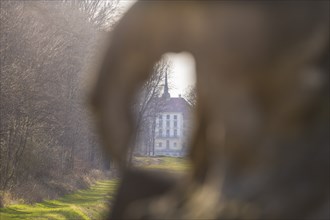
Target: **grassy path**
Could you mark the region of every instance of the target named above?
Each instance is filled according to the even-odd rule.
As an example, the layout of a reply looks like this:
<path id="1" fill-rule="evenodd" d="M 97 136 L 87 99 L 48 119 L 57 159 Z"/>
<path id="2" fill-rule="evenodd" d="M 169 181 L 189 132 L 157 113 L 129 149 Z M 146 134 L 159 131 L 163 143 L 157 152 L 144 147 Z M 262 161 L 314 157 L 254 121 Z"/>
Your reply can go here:
<path id="1" fill-rule="evenodd" d="M 116 188 L 117 182 L 116 180 L 103 180 L 105 181 L 100 181 L 90 188 L 86 190 L 77 191 L 76 193 L 67 195 L 57 200 L 51 200 L 33 205 L 19 204 L 21 205 L 13 205 L 6 208 L 0 209 L 0 220 L 11 219 L 52 219 L 56 220 L 67 219 L 103 219 L 107 214 L 108 207 L 107 200 L 111 199 L 112 195 Z"/>
<path id="2" fill-rule="evenodd" d="M 107 215 L 109 206 L 108 201 L 111 200 L 117 186 L 118 180 L 103 180 L 105 181 L 100 181 L 88 189 L 84 190 L 80 190 L 73 194 L 67 195 L 57 200 L 50 200 L 32 205 L 23 204 L 13 205 L 0 209 L 0 220 L 13 219 L 28 219 L 45 220 L 80 219 L 86 220 L 93 219 L 104 219 Z M 187 160 L 178 158 L 164 157 L 136 157 L 135 159 L 138 166 L 148 169 L 153 169 L 171 171 L 180 173 L 189 170 L 190 166 Z"/>

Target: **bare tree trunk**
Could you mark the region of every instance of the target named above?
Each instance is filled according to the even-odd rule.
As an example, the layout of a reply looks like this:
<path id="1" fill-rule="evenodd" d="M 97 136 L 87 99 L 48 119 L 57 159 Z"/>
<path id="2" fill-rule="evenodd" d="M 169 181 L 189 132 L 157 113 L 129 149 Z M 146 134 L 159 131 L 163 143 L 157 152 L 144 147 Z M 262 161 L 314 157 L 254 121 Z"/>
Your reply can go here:
<path id="1" fill-rule="evenodd" d="M 153 117 L 152 133 L 152 156 L 155 156 L 155 142 L 156 128 L 156 119 L 157 118 Z"/>

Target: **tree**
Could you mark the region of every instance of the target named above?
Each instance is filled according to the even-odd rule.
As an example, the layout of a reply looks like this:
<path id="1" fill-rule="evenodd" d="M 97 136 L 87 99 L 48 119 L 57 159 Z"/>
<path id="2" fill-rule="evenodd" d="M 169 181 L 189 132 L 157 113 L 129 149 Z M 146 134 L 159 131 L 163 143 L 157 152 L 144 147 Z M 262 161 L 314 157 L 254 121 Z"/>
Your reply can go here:
<path id="1" fill-rule="evenodd" d="M 100 0 L 90 1 L 79 1 L 38 2 L 32 1 L 9 1 L 1 2 L 0 13 L 1 26 L 0 45 L 1 60 L 0 71 L 0 167 L 0 191 L 3 192 L 14 187 L 31 176 L 39 178 L 52 178 L 53 173 L 61 174 L 65 171 L 71 172 L 75 167 L 75 161 L 85 161 L 86 167 L 89 161 L 91 151 L 95 152 L 93 162 L 96 155 L 101 158 L 100 154 L 91 143 L 95 144 L 95 132 L 91 127 L 92 119 L 87 112 L 84 93 L 83 81 L 86 74 L 86 62 L 92 57 L 103 30 L 108 30 L 116 19 L 117 14 L 118 1 L 111 1 L 105 2 Z"/>
<path id="2" fill-rule="evenodd" d="M 186 90 L 185 95 L 184 93 L 184 97 L 192 107 L 196 107 L 197 103 L 197 96 L 196 87 L 194 86 L 189 86 Z"/>
<path id="3" fill-rule="evenodd" d="M 154 140 L 154 135 L 155 129 L 154 120 L 159 108 L 161 107 L 162 103 L 159 97 L 161 93 L 162 85 L 164 79 L 165 73 L 170 72 L 171 65 L 170 61 L 163 57 L 159 62 L 155 64 L 152 75 L 145 83 L 142 87 L 136 99 L 136 103 L 134 103 L 133 109 L 135 117 L 135 129 L 134 148 L 136 149 L 141 142 L 147 143 L 147 147 L 143 150 L 149 155 L 151 154 Z M 130 158 L 129 160 L 131 161 L 133 150 L 131 148 Z"/>

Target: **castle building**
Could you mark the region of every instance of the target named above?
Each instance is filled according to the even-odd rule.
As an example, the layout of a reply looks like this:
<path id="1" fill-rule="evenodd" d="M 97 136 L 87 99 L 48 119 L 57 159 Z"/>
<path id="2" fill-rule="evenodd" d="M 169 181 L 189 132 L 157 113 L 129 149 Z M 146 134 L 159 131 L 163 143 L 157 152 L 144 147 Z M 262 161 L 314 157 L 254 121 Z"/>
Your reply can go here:
<path id="1" fill-rule="evenodd" d="M 158 113 L 156 117 L 155 137 L 154 148 L 155 155 L 177 156 L 181 157 L 186 155 L 187 147 L 187 139 L 190 132 L 190 114 L 191 108 L 188 102 L 183 98 L 181 96 L 177 97 L 171 97 L 169 91 L 167 79 L 167 73 L 165 76 L 165 82 L 164 91 L 161 98 L 162 100 L 162 104 Z"/>
<path id="2" fill-rule="evenodd" d="M 151 132 L 153 141 L 149 142 L 149 148 L 145 142 L 140 143 L 145 146 L 139 149 L 149 149 L 149 155 L 160 156 L 165 156 L 182 157 L 186 155 L 189 135 L 191 132 L 191 106 L 180 94 L 179 97 L 171 97 L 169 91 L 167 77 L 167 73 L 165 76 L 165 81 L 164 90 L 162 96 L 158 98 L 157 103 L 159 103 L 157 110 L 153 117 L 150 121 Z"/>

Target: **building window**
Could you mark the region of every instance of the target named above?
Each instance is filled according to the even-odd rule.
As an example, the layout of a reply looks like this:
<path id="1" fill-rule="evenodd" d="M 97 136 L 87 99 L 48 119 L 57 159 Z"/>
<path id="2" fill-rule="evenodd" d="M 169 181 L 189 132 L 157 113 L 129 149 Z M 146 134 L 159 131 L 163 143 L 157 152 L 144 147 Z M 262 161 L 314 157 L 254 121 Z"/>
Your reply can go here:
<path id="1" fill-rule="evenodd" d="M 162 116 L 163 115 L 159 115 L 158 118 L 160 128 L 161 127 L 163 123 Z"/>
<path id="2" fill-rule="evenodd" d="M 169 140 L 166 140 L 166 148 L 169 149 L 170 143 L 169 145 Z"/>
<path id="3" fill-rule="evenodd" d="M 177 143 L 175 141 L 174 143 L 174 147 L 177 147 Z"/>
<path id="4" fill-rule="evenodd" d="M 174 120 L 177 120 L 177 115 L 174 115 Z"/>
<path id="5" fill-rule="evenodd" d="M 161 149 L 162 146 L 162 142 L 159 142 L 158 145 Z"/>
<path id="6" fill-rule="evenodd" d="M 161 129 L 159 129 L 159 136 L 162 136 L 163 130 Z"/>
<path id="7" fill-rule="evenodd" d="M 166 136 L 169 137 L 170 136 L 170 132 L 168 128 L 166 131 Z"/>
<path id="8" fill-rule="evenodd" d="M 169 127 L 170 125 L 170 121 L 166 121 L 166 126 Z"/>
<path id="9" fill-rule="evenodd" d="M 176 138 L 177 134 L 177 129 L 174 129 L 174 135 Z"/>
<path id="10" fill-rule="evenodd" d="M 170 119 L 170 115 L 167 115 L 166 118 L 169 119 Z"/>
<path id="11" fill-rule="evenodd" d="M 177 127 L 177 121 L 174 121 L 174 127 Z"/>

